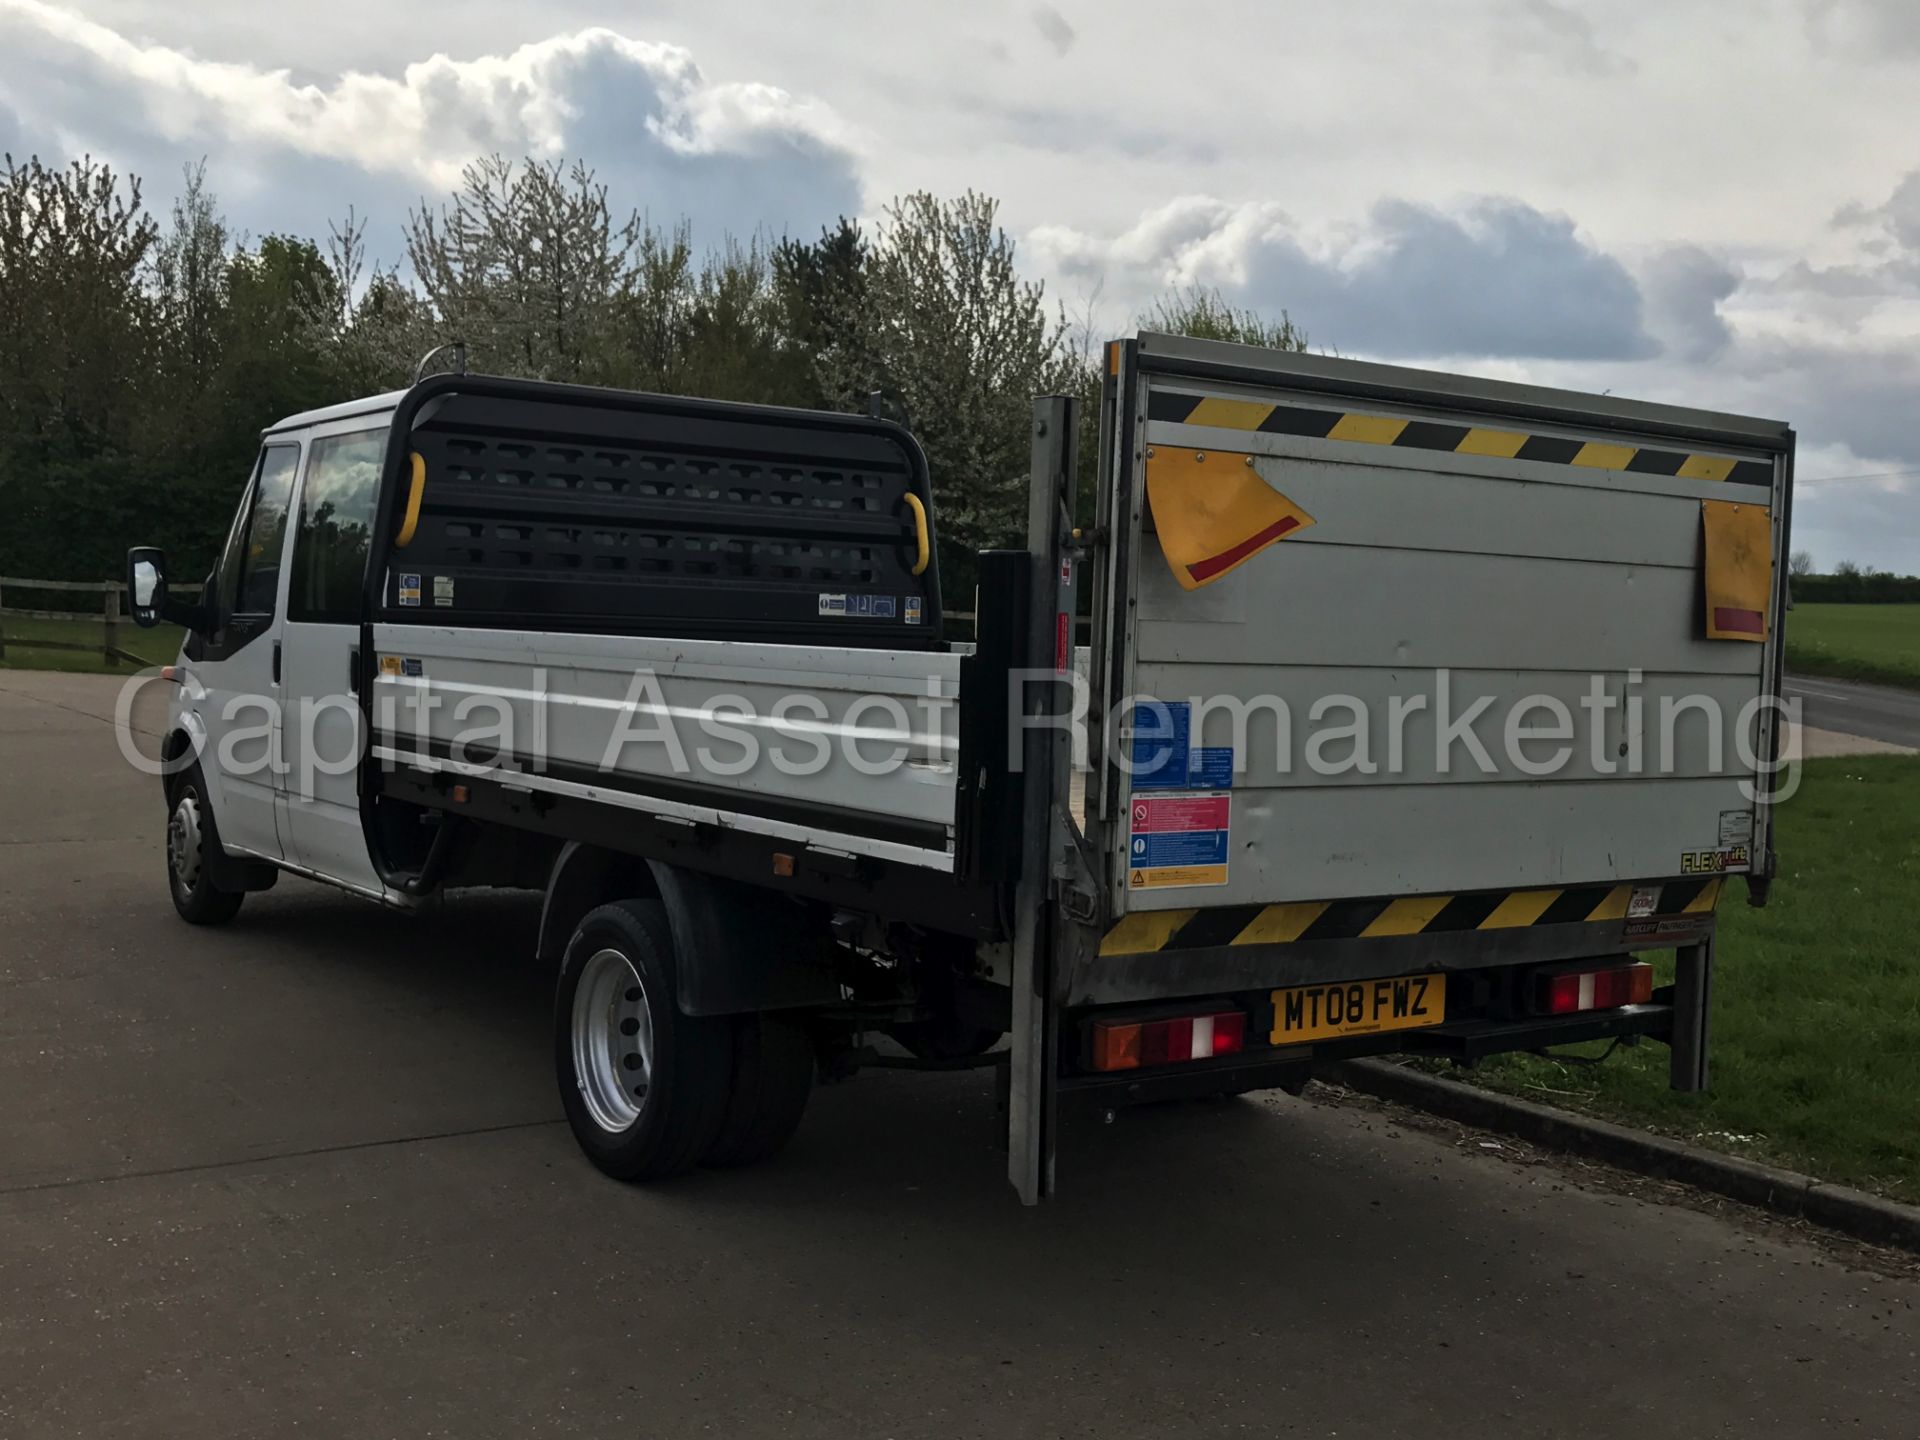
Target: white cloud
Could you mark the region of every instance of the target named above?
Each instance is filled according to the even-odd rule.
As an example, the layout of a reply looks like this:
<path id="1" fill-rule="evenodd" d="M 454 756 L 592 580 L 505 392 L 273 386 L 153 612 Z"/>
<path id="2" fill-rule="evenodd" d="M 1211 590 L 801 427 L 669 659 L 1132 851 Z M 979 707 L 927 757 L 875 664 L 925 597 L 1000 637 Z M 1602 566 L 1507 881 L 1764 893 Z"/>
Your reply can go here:
<path id="1" fill-rule="evenodd" d="M 39 0 L 0 0 L 0 79 L 30 130 L 134 164 L 165 153 L 171 171 L 182 159 L 210 152 L 218 182 L 240 195 L 289 169 L 340 188 L 354 175 L 369 177 L 376 198 L 448 190 L 465 164 L 483 154 L 590 157 L 620 197 L 668 216 L 695 215 L 716 228 L 809 227 L 859 205 L 855 134 L 828 105 L 766 84 L 710 81 L 685 49 L 592 28 L 461 61 L 439 53 L 393 74 L 349 69 L 322 84 L 297 82 L 288 70 L 201 59 L 180 49 L 132 40 L 115 30 Z M 356 197 L 340 194 L 335 214 Z"/>
<path id="2" fill-rule="evenodd" d="M 1550 0 L 1519 0 L 1516 18 L 1523 44 L 1539 53 L 1560 59 L 1575 69 L 1597 76 L 1618 76 L 1632 73 L 1637 67 L 1630 58 L 1599 43 L 1591 20 L 1569 6 Z"/>
<path id="3" fill-rule="evenodd" d="M 1194 285 L 1220 289 L 1230 300 L 1269 312 L 1285 309 L 1312 335 L 1321 335 L 1344 351 L 1384 357 L 1517 357 L 1619 359 L 1649 356 L 1659 348 L 1641 322 L 1641 293 L 1624 265 L 1579 236 L 1572 221 L 1513 200 L 1481 199 L 1447 210 L 1396 200 L 1378 202 L 1363 224 L 1317 234 L 1304 229 L 1274 202 L 1232 203 L 1196 195 L 1158 206 L 1109 241 L 1063 227 L 1039 227 L 1027 239 L 1044 264 L 1082 280 L 1107 279 L 1119 296 L 1136 304 L 1143 292 Z"/>

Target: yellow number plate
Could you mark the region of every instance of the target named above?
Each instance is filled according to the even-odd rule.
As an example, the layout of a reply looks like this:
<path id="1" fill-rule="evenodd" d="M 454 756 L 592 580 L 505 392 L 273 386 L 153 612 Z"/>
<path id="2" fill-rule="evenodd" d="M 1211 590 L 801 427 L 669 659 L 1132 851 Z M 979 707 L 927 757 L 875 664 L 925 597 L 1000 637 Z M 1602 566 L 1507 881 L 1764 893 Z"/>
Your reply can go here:
<path id="1" fill-rule="evenodd" d="M 1338 1037 L 1364 1035 L 1436 1025 L 1445 1020 L 1445 975 L 1433 974 L 1280 989 L 1272 992 L 1274 1015 L 1271 1043 L 1280 1046 Z"/>

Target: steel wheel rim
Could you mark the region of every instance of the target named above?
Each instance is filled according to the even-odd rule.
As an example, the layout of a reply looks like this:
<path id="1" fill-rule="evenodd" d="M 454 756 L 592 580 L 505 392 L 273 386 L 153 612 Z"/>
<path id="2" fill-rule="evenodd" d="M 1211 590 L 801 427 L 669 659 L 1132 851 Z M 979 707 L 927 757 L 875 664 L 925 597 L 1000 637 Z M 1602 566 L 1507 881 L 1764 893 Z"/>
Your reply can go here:
<path id="1" fill-rule="evenodd" d="M 646 988 L 634 963 L 618 950 L 609 948 L 597 951 L 587 960 L 574 993 L 571 1024 L 572 1056 L 577 1088 L 591 1116 L 602 1129 L 617 1134 L 632 1128 L 642 1117 L 650 1093 L 654 1054 L 653 1026 Z"/>
<path id="2" fill-rule="evenodd" d="M 202 866 L 202 829 L 197 795 L 191 790 L 184 790 L 181 795 L 170 818 L 167 833 L 167 847 L 170 868 L 177 882 L 184 891 L 192 891 L 198 882 Z"/>

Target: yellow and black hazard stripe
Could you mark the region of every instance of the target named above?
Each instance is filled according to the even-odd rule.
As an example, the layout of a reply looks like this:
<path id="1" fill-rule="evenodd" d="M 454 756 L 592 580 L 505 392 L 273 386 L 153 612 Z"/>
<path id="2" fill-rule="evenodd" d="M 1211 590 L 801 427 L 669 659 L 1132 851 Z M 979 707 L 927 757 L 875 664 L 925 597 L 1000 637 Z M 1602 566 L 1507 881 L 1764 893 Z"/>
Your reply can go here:
<path id="1" fill-rule="evenodd" d="M 1105 933 L 1099 950 L 1103 956 L 1238 946 L 1286 944 L 1330 940 L 1386 938 L 1446 932 L 1506 930 L 1525 927 L 1627 920 L 1634 891 L 1656 888 L 1652 884 L 1583 887 L 1171 910 L 1129 914 Z M 1722 877 L 1664 882 L 1650 917 L 1711 913 L 1719 899 Z"/>
<path id="2" fill-rule="evenodd" d="M 1664 477 L 1711 481 L 1772 488 L 1772 462 L 1491 428 L 1223 397 L 1153 391 L 1148 404 L 1150 420 L 1310 438 L 1512 459 Z"/>

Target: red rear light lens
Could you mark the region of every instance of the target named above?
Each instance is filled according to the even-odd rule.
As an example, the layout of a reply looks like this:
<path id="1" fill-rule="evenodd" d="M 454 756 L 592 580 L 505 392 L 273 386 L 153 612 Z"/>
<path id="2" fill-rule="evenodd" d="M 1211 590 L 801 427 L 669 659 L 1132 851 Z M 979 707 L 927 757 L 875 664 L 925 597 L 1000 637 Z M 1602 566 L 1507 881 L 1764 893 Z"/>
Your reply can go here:
<path id="1" fill-rule="evenodd" d="M 1090 1026 L 1089 1062 L 1094 1071 L 1110 1071 L 1172 1064 L 1245 1051 L 1247 1018 L 1242 1011 L 1227 1011 L 1138 1022 L 1097 1021 Z"/>
<path id="2" fill-rule="evenodd" d="M 1548 1013 L 1570 1013 L 1580 1009 L 1580 976 L 1573 973 L 1542 978 L 1541 1008 Z"/>
<path id="3" fill-rule="evenodd" d="M 1564 972 L 1536 977 L 1535 1007 L 1540 1013 L 1561 1014 L 1620 1008 L 1627 1005 L 1649 1003 L 1653 988 L 1652 967 L 1644 962 L 1583 971 Z"/>
<path id="4" fill-rule="evenodd" d="M 1147 1023 L 1143 1028 L 1142 1063 L 1149 1066 L 1156 1066 L 1191 1058 L 1193 1023 L 1191 1017 Z"/>
<path id="5" fill-rule="evenodd" d="M 1244 1013 L 1236 1011 L 1212 1016 L 1212 1054 L 1217 1055 L 1243 1052 L 1245 1048 L 1246 1018 Z"/>

